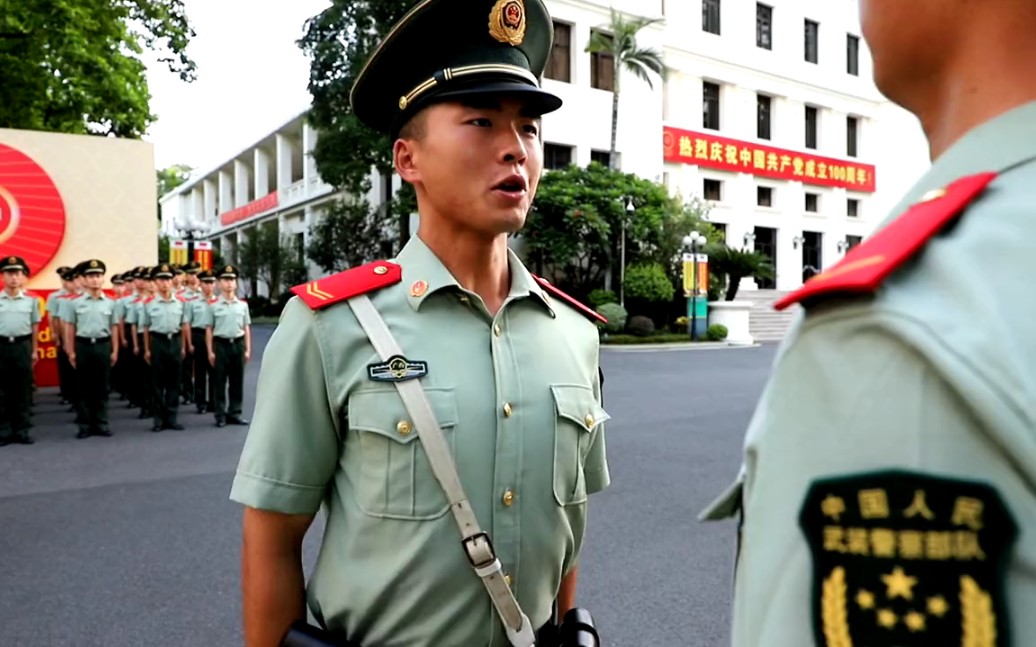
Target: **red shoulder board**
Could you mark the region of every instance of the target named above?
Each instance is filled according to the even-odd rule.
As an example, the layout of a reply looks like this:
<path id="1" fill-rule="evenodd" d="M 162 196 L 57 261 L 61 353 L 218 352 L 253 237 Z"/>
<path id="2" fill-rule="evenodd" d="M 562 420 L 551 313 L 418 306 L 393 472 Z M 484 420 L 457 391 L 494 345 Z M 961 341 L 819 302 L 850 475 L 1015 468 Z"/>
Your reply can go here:
<path id="1" fill-rule="evenodd" d="M 150 303 L 151 302 L 155 299 L 155 296 L 150 296 L 152 297 L 148 297 L 144 302 L 146 304 Z"/>
<path id="2" fill-rule="evenodd" d="M 178 294 L 177 296 L 176 294 L 176 299 L 180 301 L 181 302 L 185 303 L 188 301 L 183 296 Z"/>
<path id="3" fill-rule="evenodd" d="M 533 278 L 543 287 L 555 296 L 560 298 L 574 308 L 592 320 L 602 323 L 608 323 L 607 319 L 592 309 L 576 300 L 563 292 L 554 286 L 547 280 L 537 276 L 533 275 Z"/>
<path id="4" fill-rule="evenodd" d="M 402 268 L 397 264 L 385 261 L 376 261 L 329 276 L 319 280 L 294 287 L 290 290 L 312 309 L 318 310 L 344 300 L 398 283 L 402 280 Z"/>
<path id="5" fill-rule="evenodd" d="M 803 303 L 816 298 L 838 294 L 871 294 L 892 274 L 921 250 L 928 241 L 958 217 L 968 205 L 976 199 L 997 176 L 996 172 L 986 172 L 962 178 L 941 189 L 929 193 L 899 217 L 866 241 L 853 249 L 838 263 L 828 270 L 815 276 L 796 291 L 775 302 L 774 309 L 782 310 L 796 303 Z"/>
<path id="6" fill-rule="evenodd" d="M 130 303 L 136 304 L 142 301 L 142 297 L 138 296 Z"/>

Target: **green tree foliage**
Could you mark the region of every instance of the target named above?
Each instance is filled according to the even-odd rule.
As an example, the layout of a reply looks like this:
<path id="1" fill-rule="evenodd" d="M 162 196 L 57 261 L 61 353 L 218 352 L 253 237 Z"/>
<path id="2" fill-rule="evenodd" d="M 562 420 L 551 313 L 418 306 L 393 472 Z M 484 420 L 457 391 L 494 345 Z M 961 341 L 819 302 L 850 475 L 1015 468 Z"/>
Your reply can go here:
<path id="1" fill-rule="evenodd" d="M 651 303 L 668 302 L 674 298 L 675 290 L 671 276 L 667 275 L 663 266 L 657 263 L 642 263 L 627 268 L 625 274 L 625 295 L 630 299 L 636 299 Z"/>
<path id="2" fill-rule="evenodd" d="M 195 64 L 185 53 L 193 34 L 181 0 L 6 0 L 0 10 L 0 74 L 0 127 L 139 138 L 156 118 L 150 111 L 145 63 L 141 59 L 145 49 L 153 51 L 160 61 L 187 83 L 195 79 Z"/>
<path id="3" fill-rule="evenodd" d="M 415 0 L 332 0 L 331 6 L 307 21 L 299 46 L 311 60 L 309 90 L 312 97 L 312 108 L 309 115 L 310 122 L 320 133 L 313 155 L 318 171 L 325 182 L 353 196 L 365 196 L 370 189 L 370 171 L 373 166 L 386 178 L 392 174 L 391 143 L 386 136 L 371 130 L 361 123 L 352 112 L 348 99 L 352 85 L 369 56 L 386 33 L 415 4 Z M 406 201 L 394 200 L 385 218 L 398 217 L 399 245 L 405 242 L 410 212 Z M 339 213 L 355 213 L 355 205 L 340 205 Z M 381 196 L 390 199 L 394 196 Z"/>
<path id="4" fill-rule="evenodd" d="M 586 52 L 610 55 L 613 65 L 613 88 L 609 168 L 617 169 L 616 147 L 621 79 L 623 73 L 628 72 L 643 80 L 653 87 L 652 75 L 665 79 L 666 69 L 661 52 L 650 48 L 641 47 L 637 42 L 637 34 L 646 27 L 661 22 L 661 19 L 634 18 L 627 20 L 612 7 L 609 24 L 602 30 L 592 32 L 590 40 L 586 48 Z"/>
<path id="5" fill-rule="evenodd" d="M 157 188 L 157 197 L 159 202 L 163 196 L 185 183 L 190 177 L 192 171 L 192 167 L 182 164 L 178 164 L 162 169 L 156 170 Z M 160 203 L 156 203 L 157 217 L 161 221 L 161 208 Z"/>
<path id="6" fill-rule="evenodd" d="M 170 254 L 170 241 L 169 237 L 165 235 L 161 235 L 158 239 L 158 263 L 168 263 Z"/>
<path id="7" fill-rule="evenodd" d="M 250 283 L 250 294 L 256 295 L 259 281 L 265 285 L 271 300 L 275 300 L 285 284 L 294 285 L 300 274 L 305 272 L 304 262 L 300 270 L 299 255 L 294 243 L 287 238 L 281 236 L 277 221 L 258 225 L 248 230 L 247 234 L 237 247 L 237 257 L 240 272 Z"/>
<path id="8" fill-rule="evenodd" d="M 337 272 L 391 255 L 392 241 L 392 216 L 384 209 L 374 209 L 365 200 L 343 200 L 332 203 L 323 216 L 311 231 L 311 240 L 306 252 L 308 258 L 327 272 Z"/>
<path id="9" fill-rule="evenodd" d="M 733 248 L 726 245 L 710 245 L 706 251 L 709 256 L 710 273 L 726 277 L 726 293 L 724 297 L 726 301 L 733 301 L 736 297 L 742 278 L 753 277 L 763 279 L 772 279 L 774 275 L 774 268 L 768 256 L 758 252 Z"/>

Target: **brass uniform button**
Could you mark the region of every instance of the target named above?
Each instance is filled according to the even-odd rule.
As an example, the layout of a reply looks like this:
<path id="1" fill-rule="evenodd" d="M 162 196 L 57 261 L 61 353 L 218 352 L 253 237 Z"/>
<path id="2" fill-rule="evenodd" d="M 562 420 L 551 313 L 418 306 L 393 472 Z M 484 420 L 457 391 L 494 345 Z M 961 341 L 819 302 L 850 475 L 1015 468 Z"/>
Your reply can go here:
<path id="1" fill-rule="evenodd" d="M 927 192 L 921 197 L 920 202 L 926 202 L 934 200 L 941 198 L 945 196 L 947 192 L 945 188 L 937 188 Z"/>
<path id="2" fill-rule="evenodd" d="M 374 273 L 378 275 L 383 275 L 387 273 L 388 272 L 388 268 L 384 266 L 378 266 L 374 268 Z"/>
<path id="3" fill-rule="evenodd" d="M 588 428 L 593 427 L 595 421 L 594 417 L 590 414 L 589 413 L 585 415 L 584 421 L 585 423 Z"/>
<path id="4" fill-rule="evenodd" d="M 514 494 L 512 490 L 508 489 L 503 495 L 502 500 L 504 505 L 509 507 L 513 504 L 514 500 Z"/>
<path id="5" fill-rule="evenodd" d="M 509 573 L 504 575 L 504 580 L 506 584 L 507 584 L 509 588 L 512 584 L 512 577 Z"/>
<path id="6" fill-rule="evenodd" d="M 509 403 L 505 403 L 503 406 L 503 413 L 505 417 L 509 417 L 511 416 L 513 411 L 512 407 Z"/>
<path id="7" fill-rule="evenodd" d="M 502 331 L 501 327 L 497 324 L 498 325 L 494 325 L 493 330 L 495 336 L 500 337 L 502 333 Z"/>
<path id="8" fill-rule="evenodd" d="M 398 423 L 396 428 L 398 433 L 402 436 L 408 436 L 412 431 L 412 426 L 409 421 L 403 420 Z"/>

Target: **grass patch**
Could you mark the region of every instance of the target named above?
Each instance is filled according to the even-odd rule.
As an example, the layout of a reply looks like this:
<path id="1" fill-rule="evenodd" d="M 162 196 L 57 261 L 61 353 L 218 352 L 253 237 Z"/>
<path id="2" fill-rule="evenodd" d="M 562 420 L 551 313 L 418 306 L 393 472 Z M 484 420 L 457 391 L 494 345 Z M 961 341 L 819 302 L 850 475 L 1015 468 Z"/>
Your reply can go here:
<path id="1" fill-rule="evenodd" d="M 638 344 L 650 344 L 691 343 L 688 334 L 668 333 L 659 333 L 644 337 L 622 334 L 610 335 L 606 338 L 601 339 L 601 344 L 627 345 Z"/>

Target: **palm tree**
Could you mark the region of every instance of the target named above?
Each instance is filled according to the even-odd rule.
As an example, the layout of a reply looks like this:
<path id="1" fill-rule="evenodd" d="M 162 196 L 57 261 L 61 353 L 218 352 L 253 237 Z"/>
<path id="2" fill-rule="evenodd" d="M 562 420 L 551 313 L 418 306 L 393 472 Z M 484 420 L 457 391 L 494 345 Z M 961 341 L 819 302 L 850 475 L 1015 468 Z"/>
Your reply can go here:
<path id="1" fill-rule="evenodd" d="M 707 249 L 709 260 L 709 270 L 714 274 L 727 277 L 726 292 L 724 300 L 733 302 L 739 289 L 741 280 L 747 277 L 751 277 L 759 279 L 772 279 L 774 275 L 774 269 L 771 259 L 764 254 L 754 251 L 737 249 L 724 245 L 714 245 Z"/>
<path id="2" fill-rule="evenodd" d="M 623 71 L 628 71 L 646 82 L 653 88 L 652 73 L 664 79 L 666 75 L 666 68 L 660 52 L 650 48 L 638 47 L 636 36 L 643 28 L 662 21 L 658 19 L 636 18 L 627 20 L 612 8 L 610 22 L 602 31 L 593 31 L 585 52 L 611 55 L 613 64 L 613 96 L 610 149 L 609 154 L 609 168 L 616 170 L 616 146 L 620 85 L 620 78 Z"/>

